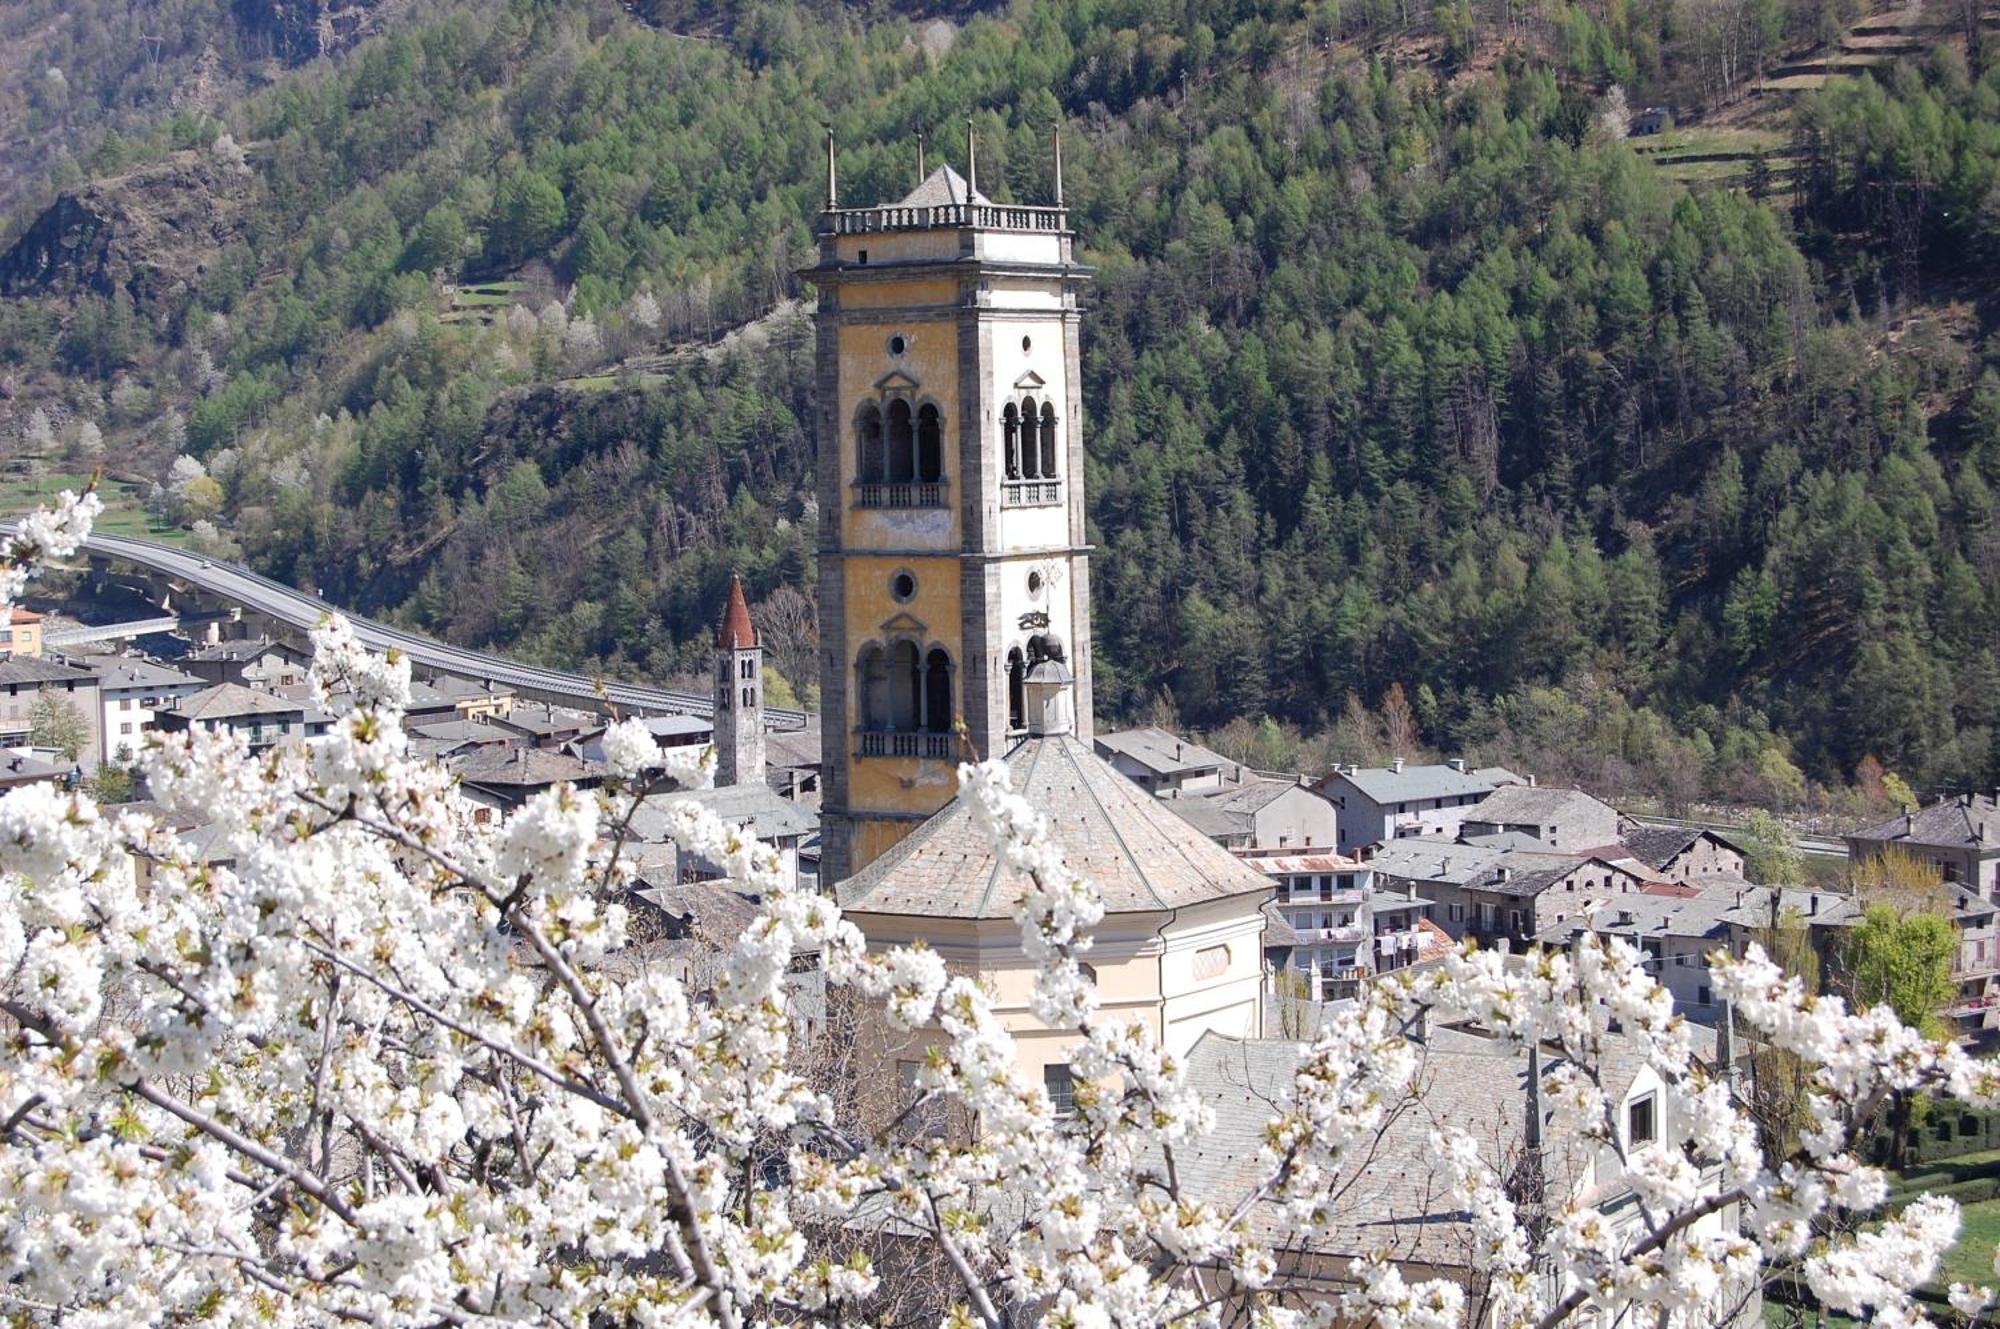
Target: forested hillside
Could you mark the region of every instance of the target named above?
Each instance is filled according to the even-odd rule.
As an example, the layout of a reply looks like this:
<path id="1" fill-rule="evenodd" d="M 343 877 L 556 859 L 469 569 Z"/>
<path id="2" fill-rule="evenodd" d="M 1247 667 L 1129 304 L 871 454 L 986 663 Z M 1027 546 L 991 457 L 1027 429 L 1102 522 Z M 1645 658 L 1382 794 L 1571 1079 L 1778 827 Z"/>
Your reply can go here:
<path id="1" fill-rule="evenodd" d="M 953 146 L 974 116 L 984 188 L 1005 199 L 1047 195 L 1047 130 L 1065 125 L 1071 214 L 1099 281 L 1085 336 L 1101 708 L 1213 728 L 1265 716 L 1359 758 L 1382 743 L 1382 712 L 1429 747 L 1511 758 L 1622 790 L 1789 801 L 1883 763 L 1930 787 L 1995 779 L 2000 650 L 2000 378 L 1994 269 L 2000 254 L 2000 79 L 1948 35 L 1892 67 L 1777 110 L 1799 165 L 1790 195 L 1683 189 L 1632 149 L 1621 108 L 1664 99 L 1691 111 L 1735 97 L 1759 68 L 1852 18 L 1835 4 L 1726 0 L 1404 6 L 1253 0 L 1023 0 L 1002 12 L 803 4 L 590 6 L 465 2 L 415 12 L 341 60 L 314 62 L 225 112 L 236 149 L 183 118 L 121 148 L 119 197 L 164 216 L 205 190 L 216 238 L 170 264 L 0 261 L 1 423 L 10 450 L 89 456 L 88 421 L 117 460 L 170 480 L 160 504 L 273 573 L 454 638 L 627 673 L 669 674 L 696 664 L 730 568 L 760 597 L 812 586 L 811 391 L 803 264 L 820 195 L 821 123 L 834 125 L 847 198 L 892 198 L 912 181 L 918 128 Z M 115 238 L 133 226 L 99 207 L 85 230 Z M 1293 741 L 1266 725 L 1263 752 L 1293 759 Z"/>

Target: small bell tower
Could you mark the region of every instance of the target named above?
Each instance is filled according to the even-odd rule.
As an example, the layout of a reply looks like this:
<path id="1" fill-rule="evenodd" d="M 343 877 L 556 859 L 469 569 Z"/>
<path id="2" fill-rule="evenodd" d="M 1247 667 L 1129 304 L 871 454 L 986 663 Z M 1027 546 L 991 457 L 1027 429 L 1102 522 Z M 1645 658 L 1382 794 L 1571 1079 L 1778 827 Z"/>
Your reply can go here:
<path id="1" fill-rule="evenodd" d="M 765 746 L 762 683 L 762 648 L 749 612 L 739 577 L 733 577 L 718 634 L 715 665 L 713 736 L 717 757 L 715 784 L 720 787 L 763 781 L 765 770 Z"/>

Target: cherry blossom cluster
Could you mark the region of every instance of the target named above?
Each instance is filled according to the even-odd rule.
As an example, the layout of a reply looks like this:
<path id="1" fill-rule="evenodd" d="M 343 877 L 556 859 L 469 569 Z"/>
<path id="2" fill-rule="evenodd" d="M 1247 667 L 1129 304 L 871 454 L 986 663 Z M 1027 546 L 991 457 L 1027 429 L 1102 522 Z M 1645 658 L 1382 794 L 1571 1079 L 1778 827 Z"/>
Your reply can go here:
<path id="1" fill-rule="evenodd" d="M 0 1100 L 0 1301 L 25 1324 L 738 1325 L 873 1322 L 911 1278 L 945 1324 L 1016 1325 L 1552 1325 L 1595 1315 L 1686 1325 L 1720 1322 L 1774 1262 L 1798 1269 L 1827 1306 L 1894 1324 L 1922 1321 L 1913 1293 L 1957 1233 L 1956 1207 L 1928 1196 L 1871 1228 L 1855 1222 L 1885 1203 L 1884 1178 L 1852 1156 L 1848 1133 L 1890 1092 L 1929 1092 L 2000 1105 L 1994 1069 L 1872 1012 L 1809 993 L 1761 953 L 1715 958 L 1715 983 L 1749 1033 L 1812 1067 L 1811 1126 L 1795 1154 L 1768 1156 L 1727 1070 L 1705 1061 L 1640 954 L 1616 939 L 1518 955 L 1456 949 L 1434 968 L 1386 977 L 1328 1016 L 1270 1111 L 1251 1183 L 1223 1195 L 1190 1184 L 1186 1156 L 1214 1127 L 1214 1113 L 1147 1023 L 1104 1013 L 1083 960 L 1105 907 L 998 761 L 960 767 L 959 788 L 1005 864 L 1042 1037 L 1063 1048 L 1075 1080 L 1071 1113 L 1026 1073 L 989 987 L 923 946 L 873 947 L 831 898 L 796 887 L 776 850 L 677 792 L 708 783 L 714 755 L 659 748 L 636 719 L 608 726 L 604 788 L 553 787 L 504 812 L 474 803 L 439 766 L 413 758 L 404 726 L 409 662 L 372 654 L 335 618 L 314 633 L 313 688 L 341 717 L 326 736 L 254 753 L 232 733 L 165 735 L 141 760 L 157 812 L 100 808 L 85 793 L 34 785 L 0 797 L 0 1006 L 9 1021 Z M 1547 1132 L 1516 1159 L 1442 1125 L 1430 1140 L 1445 1211 L 1471 1235 L 1462 1270 L 1406 1270 L 1390 1250 L 1338 1251 L 1347 1282 L 1331 1288 L 1270 1233 L 1312 1242 L 1339 1219 L 1344 1188 L 1401 1113 L 1422 1112 L 1425 1023 L 1466 1023 L 1533 1053 Z M 628 831 L 642 806 L 686 860 L 711 864 L 756 914 L 698 975 L 647 949 Z M 870 1046 L 921 1050 L 891 1112 L 863 1115 L 853 1089 L 813 1074 L 801 964 L 867 1009 Z M 74 552 L 96 508 L 88 494 L 22 523 L 0 577 L 10 596 L 36 562 Z M 1650 1077 L 1670 1136 L 1631 1141 L 1618 1107 L 1635 1074 Z M 1980 1314 L 1992 1293 L 1954 1286 L 1957 1313 Z"/>

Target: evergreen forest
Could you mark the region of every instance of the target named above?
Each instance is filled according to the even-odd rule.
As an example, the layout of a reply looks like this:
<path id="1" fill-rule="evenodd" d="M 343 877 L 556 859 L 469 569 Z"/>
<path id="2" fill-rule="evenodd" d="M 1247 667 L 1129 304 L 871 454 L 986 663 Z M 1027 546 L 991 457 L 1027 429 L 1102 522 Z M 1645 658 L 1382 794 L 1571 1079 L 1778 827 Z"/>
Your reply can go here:
<path id="1" fill-rule="evenodd" d="M 454 640 L 617 675 L 669 679 L 701 669 L 729 573 L 741 571 L 794 688 L 809 700 L 814 545 L 810 263 L 831 125 L 845 201 L 895 200 L 915 181 L 918 136 L 961 169 L 969 116 L 985 193 L 1035 203 L 1050 196 L 1049 133 L 1063 129 L 1071 219 L 1096 278 L 1084 335 L 1100 724 L 1161 720 L 1217 735 L 1264 766 L 1459 752 L 1620 794 L 1797 806 L 1899 775 L 1922 793 L 2000 781 L 2000 72 L 1978 12 L 1937 11 L 1934 40 L 1819 91 L 1752 97 L 1753 78 L 1861 16 L 1831 0 L 1023 0 L 997 5 L 421 0 L 343 50 L 288 62 L 268 35 L 220 48 L 216 105 L 127 104 L 74 87 L 3 106 L 45 149 L 10 170 L 0 250 L 0 454 L 58 469 L 94 461 L 159 486 L 152 502 L 205 543 L 332 600 Z M 1674 178 L 1627 131 L 1643 106 L 1717 123 L 1754 105 L 1778 145 L 1735 184 Z M 103 221 L 104 253 L 67 266 L 36 262 L 34 242 L 63 208 Z M 20 40 L 102 24 L 115 40 L 124 6 L 79 5 Z M 218 32 L 259 6 L 189 4 Z"/>

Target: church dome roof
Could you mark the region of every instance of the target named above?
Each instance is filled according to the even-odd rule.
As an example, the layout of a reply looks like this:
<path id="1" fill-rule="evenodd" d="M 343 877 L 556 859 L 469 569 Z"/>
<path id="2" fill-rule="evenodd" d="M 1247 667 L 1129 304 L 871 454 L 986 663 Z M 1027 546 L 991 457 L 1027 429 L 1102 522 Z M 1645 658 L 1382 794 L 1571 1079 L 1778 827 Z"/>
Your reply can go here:
<path id="1" fill-rule="evenodd" d="M 1047 818 L 1067 864 L 1099 888 L 1108 914 L 1158 912 L 1231 897 L 1270 895 L 1272 882 L 1190 826 L 1161 801 L 1126 778 L 1071 734 L 1022 739 L 1007 756 L 1017 790 Z M 1025 880 L 997 854 L 964 797 L 956 797 L 903 840 L 838 886 L 841 907 L 863 913 L 974 919 L 1007 918 Z"/>

